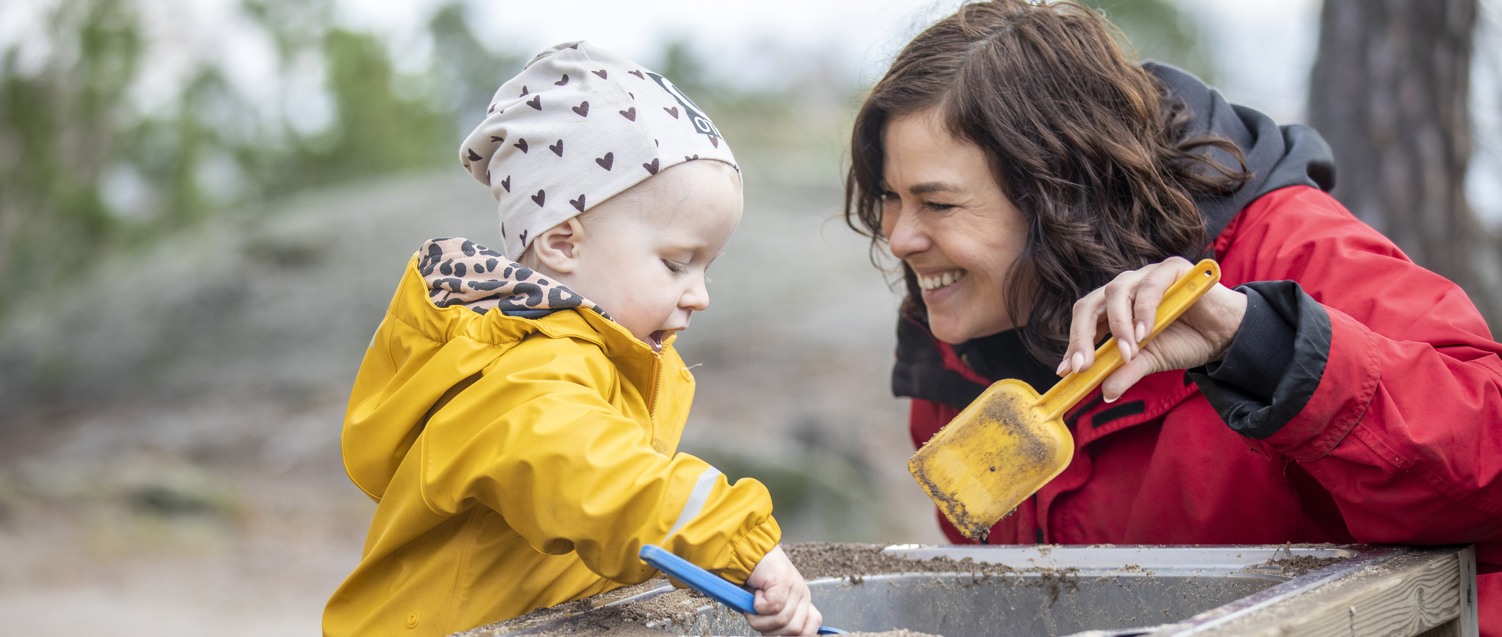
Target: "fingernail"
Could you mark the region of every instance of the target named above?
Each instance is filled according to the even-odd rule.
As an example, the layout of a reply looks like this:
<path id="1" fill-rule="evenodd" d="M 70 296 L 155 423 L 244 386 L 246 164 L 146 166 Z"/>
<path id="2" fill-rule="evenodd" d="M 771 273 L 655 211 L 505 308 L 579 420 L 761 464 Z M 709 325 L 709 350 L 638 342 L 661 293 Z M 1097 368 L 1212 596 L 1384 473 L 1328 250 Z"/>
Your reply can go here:
<path id="1" fill-rule="evenodd" d="M 1109 396 L 1103 393 L 1102 395 L 1105 403 L 1113 403 L 1121 397 L 1119 396 Z"/>
<path id="2" fill-rule="evenodd" d="M 1133 353 L 1131 344 L 1124 341 L 1118 341 L 1119 349 L 1121 350 L 1122 356 L 1124 361 L 1130 361 Z"/>
<path id="3" fill-rule="evenodd" d="M 1071 358 L 1071 367 L 1072 371 L 1077 372 L 1083 368 L 1084 364 L 1083 354 L 1076 352 Z"/>
<path id="4" fill-rule="evenodd" d="M 1135 326 L 1135 339 L 1138 341 L 1145 339 L 1147 335 L 1147 329 L 1145 324 L 1139 321 Z"/>
<path id="5" fill-rule="evenodd" d="M 1056 371 L 1056 375 L 1063 376 L 1070 363 L 1070 359 L 1067 357 L 1062 359 Z"/>

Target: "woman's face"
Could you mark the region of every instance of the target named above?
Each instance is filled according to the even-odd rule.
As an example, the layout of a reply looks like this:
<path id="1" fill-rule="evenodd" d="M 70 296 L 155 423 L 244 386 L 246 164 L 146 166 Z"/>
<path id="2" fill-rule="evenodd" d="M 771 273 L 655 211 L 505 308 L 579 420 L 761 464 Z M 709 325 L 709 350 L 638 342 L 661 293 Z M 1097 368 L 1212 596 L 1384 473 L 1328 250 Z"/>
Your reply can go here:
<path id="1" fill-rule="evenodd" d="M 1020 211 L 1006 196 L 992 174 L 986 156 L 977 145 L 956 139 L 947 131 L 936 108 L 890 120 L 884 131 L 884 156 L 882 230 L 892 254 L 903 261 L 916 273 L 933 335 L 946 343 L 957 343 L 1002 332 L 1018 325 L 1008 312 L 1004 283 L 1026 242 L 1027 225 Z M 1031 304 L 1025 302 L 1018 306 L 1024 317 Z"/>

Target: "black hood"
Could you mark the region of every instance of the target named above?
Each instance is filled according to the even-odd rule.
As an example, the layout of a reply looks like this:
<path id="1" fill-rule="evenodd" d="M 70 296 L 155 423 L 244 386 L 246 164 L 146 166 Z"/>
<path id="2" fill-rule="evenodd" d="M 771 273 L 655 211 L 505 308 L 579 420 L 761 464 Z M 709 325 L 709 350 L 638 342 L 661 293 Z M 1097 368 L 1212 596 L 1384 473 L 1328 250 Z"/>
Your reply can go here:
<path id="1" fill-rule="evenodd" d="M 1217 237 L 1240 211 L 1258 197 L 1286 186 L 1305 185 L 1328 191 L 1334 186 L 1334 163 L 1331 148 L 1315 130 L 1305 125 L 1280 125 L 1257 110 L 1227 102 L 1221 94 L 1190 74 L 1167 64 L 1148 62 L 1143 67 L 1160 80 L 1171 98 L 1181 100 L 1191 115 L 1184 134 L 1186 138 L 1213 136 L 1231 141 L 1242 151 L 1250 177 L 1232 194 L 1194 199 L 1206 222 L 1206 237 Z M 1058 380 L 1052 370 L 1028 357 L 1015 330 L 954 346 L 952 355 L 945 356 L 944 347 L 921 322 L 899 317 L 897 355 L 892 381 L 895 396 L 927 399 L 963 409 L 987 387 L 945 366 L 959 358 L 975 371 L 991 379 L 1021 378 L 1042 394 Z M 1235 159 L 1220 149 L 1210 149 L 1210 156 L 1222 165 L 1236 167 Z"/>
<path id="2" fill-rule="evenodd" d="M 1189 73 L 1167 64 L 1148 62 L 1143 67 L 1162 81 L 1169 95 L 1183 102 L 1191 114 L 1185 137 L 1215 136 L 1229 140 L 1241 149 L 1251 176 L 1240 189 L 1228 196 L 1196 199 L 1197 204 L 1207 224 L 1207 237 L 1216 237 L 1245 206 L 1255 199 L 1276 189 L 1296 185 L 1312 186 L 1327 191 L 1334 187 L 1335 171 L 1332 151 L 1318 132 L 1307 126 L 1297 124 L 1280 126 L 1266 115 L 1254 109 L 1227 102 L 1222 95 Z M 1235 166 L 1234 159 L 1219 149 L 1209 151 L 1212 158 L 1224 165 Z"/>

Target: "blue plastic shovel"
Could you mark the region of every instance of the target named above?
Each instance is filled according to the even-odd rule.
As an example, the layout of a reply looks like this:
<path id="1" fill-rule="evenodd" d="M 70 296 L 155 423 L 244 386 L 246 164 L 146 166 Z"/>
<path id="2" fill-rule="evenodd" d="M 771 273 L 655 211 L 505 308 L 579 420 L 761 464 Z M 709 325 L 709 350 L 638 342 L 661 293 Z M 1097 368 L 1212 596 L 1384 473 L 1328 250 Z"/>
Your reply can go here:
<path id="1" fill-rule="evenodd" d="M 742 613 L 755 614 L 753 593 L 745 590 L 734 584 L 655 545 L 644 545 L 639 554 L 640 558 L 658 570 L 687 584 L 694 589 Z M 844 630 L 822 625 L 817 634 L 845 634 Z"/>

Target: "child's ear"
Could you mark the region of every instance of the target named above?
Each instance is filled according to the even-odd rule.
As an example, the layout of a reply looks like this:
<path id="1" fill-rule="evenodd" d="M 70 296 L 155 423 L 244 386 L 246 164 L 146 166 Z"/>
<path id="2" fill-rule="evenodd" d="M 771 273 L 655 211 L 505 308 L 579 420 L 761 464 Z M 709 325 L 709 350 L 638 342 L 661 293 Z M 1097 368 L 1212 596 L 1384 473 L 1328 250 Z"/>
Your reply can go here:
<path id="1" fill-rule="evenodd" d="M 534 239 L 531 247 L 540 263 L 559 274 L 571 274 L 577 269 L 578 247 L 584 235 L 584 228 L 577 218 L 571 218 L 547 230 Z"/>

